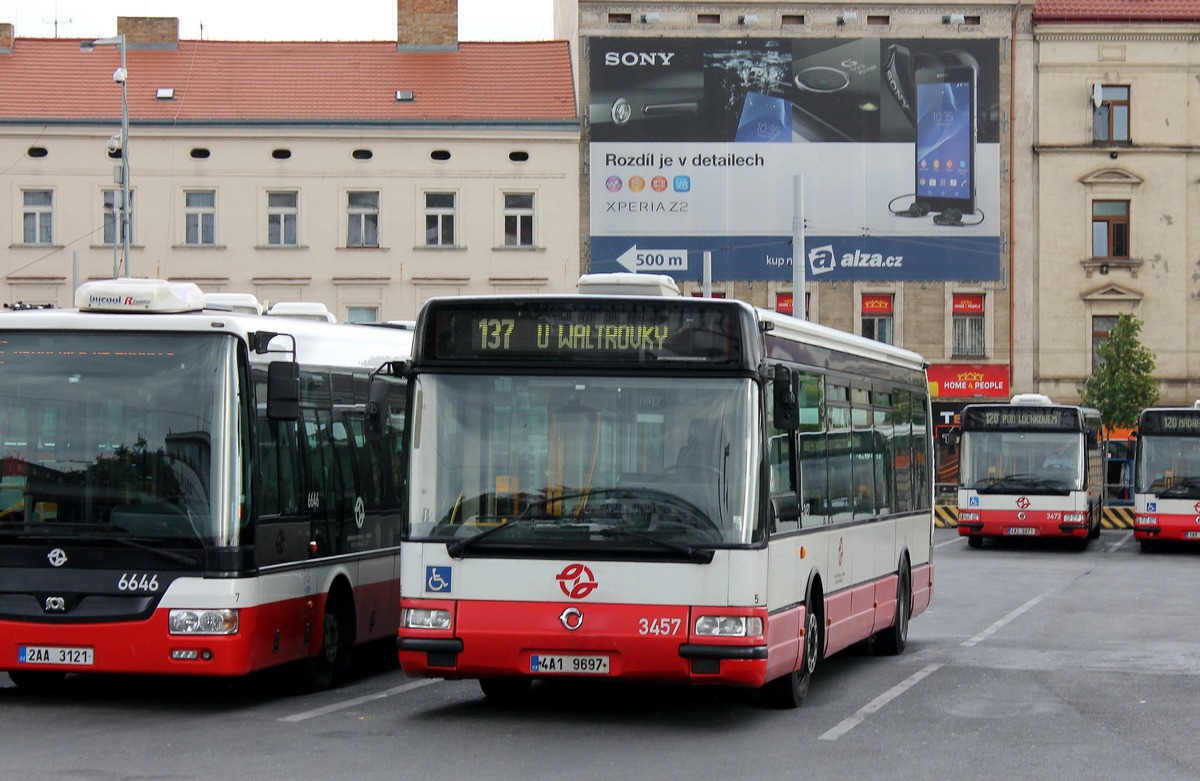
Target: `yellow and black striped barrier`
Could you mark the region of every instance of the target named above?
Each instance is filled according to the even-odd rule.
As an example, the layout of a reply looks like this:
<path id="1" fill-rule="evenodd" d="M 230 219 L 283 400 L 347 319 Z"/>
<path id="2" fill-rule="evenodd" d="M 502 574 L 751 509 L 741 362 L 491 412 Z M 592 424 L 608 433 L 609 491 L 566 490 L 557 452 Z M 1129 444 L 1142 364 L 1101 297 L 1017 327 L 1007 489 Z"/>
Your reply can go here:
<path id="1" fill-rule="evenodd" d="M 1104 507 L 1101 524 L 1103 529 L 1133 529 L 1134 509 L 1130 506 L 1121 506 L 1119 507 Z M 935 510 L 935 526 L 939 528 L 957 528 L 958 507 L 946 505 L 936 505 Z"/>

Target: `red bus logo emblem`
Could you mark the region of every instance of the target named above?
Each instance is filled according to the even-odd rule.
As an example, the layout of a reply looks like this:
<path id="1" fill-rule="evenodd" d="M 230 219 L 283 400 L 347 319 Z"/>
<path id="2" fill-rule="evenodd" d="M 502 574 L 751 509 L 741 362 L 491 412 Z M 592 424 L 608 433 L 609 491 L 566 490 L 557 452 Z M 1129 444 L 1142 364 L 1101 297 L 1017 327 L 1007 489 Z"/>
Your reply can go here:
<path id="1" fill-rule="evenodd" d="M 1026 497 L 1022 496 L 1016 502 L 1017 506 L 1023 510 L 1028 508 L 1031 504 L 1030 500 Z"/>
<path id="2" fill-rule="evenodd" d="M 567 566 L 555 576 L 563 593 L 573 599 L 583 599 L 598 587 L 598 583 L 590 569 L 584 565 L 575 563 Z"/>

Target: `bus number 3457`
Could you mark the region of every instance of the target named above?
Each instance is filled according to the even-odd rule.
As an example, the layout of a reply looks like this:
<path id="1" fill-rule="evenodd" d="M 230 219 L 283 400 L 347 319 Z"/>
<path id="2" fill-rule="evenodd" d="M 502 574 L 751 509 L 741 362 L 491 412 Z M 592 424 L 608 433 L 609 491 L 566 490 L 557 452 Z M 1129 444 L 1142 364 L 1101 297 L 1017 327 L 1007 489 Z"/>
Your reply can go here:
<path id="1" fill-rule="evenodd" d="M 681 619 L 677 618 L 641 618 L 639 621 L 639 635 L 673 635 L 678 634 L 681 624 Z"/>

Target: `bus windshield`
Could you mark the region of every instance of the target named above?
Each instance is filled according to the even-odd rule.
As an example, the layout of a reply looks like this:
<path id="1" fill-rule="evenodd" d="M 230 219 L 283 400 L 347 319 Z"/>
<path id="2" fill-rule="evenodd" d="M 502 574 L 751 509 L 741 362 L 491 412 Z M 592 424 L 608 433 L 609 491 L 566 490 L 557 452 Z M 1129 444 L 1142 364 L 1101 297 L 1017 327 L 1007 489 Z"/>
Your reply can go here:
<path id="1" fill-rule="evenodd" d="M 1082 434 L 1075 432 L 978 431 L 963 432 L 962 456 L 960 462 L 960 487 L 984 493 L 1057 493 L 1083 489 Z"/>
<path id="2" fill-rule="evenodd" d="M 229 528 L 236 507 L 222 508 L 217 485 L 229 494 L 236 478 L 226 478 L 237 433 L 234 339 L 215 334 L 49 331 L 11 331 L 0 334 L 0 430 L 3 464 L 0 488 L 0 539 L 119 539 L 123 542 L 164 541 L 183 547 L 229 544 L 234 531 Z"/>
<path id="3" fill-rule="evenodd" d="M 451 553 L 481 553 L 488 548 L 554 550 L 585 548 L 661 556 L 720 546 L 748 544 L 757 539 L 755 531 L 760 451 L 758 395 L 753 381 L 741 378 L 698 378 L 686 381 L 634 375 L 594 377 L 424 374 L 416 382 L 412 448 L 432 455 L 412 458 L 416 471 L 410 478 L 411 538 L 451 542 Z"/>
<path id="4" fill-rule="evenodd" d="M 1136 473 L 1136 492 L 1155 494 L 1162 498 L 1200 499 L 1200 438 L 1193 436 L 1177 436 L 1143 435 L 1139 441 L 1139 454 Z"/>

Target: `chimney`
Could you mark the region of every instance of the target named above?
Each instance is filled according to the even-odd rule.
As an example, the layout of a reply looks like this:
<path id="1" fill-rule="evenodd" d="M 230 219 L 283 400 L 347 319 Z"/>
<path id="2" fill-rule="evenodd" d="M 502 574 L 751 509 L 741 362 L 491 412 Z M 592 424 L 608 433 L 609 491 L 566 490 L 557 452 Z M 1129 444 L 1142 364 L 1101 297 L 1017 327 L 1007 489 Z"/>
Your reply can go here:
<path id="1" fill-rule="evenodd" d="M 177 50 L 179 41 L 179 18 L 155 17 L 118 17 L 117 21 L 117 33 L 126 35 L 126 49 L 161 50 Z"/>
<path id="2" fill-rule="evenodd" d="M 11 53 L 14 45 L 14 25 L 11 23 L 0 23 L 0 53 Z"/>
<path id="3" fill-rule="evenodd" d="M 455 51 L 458 47 L 458 13 L 457 0 L 397 0 L 397 51 Z"/>

